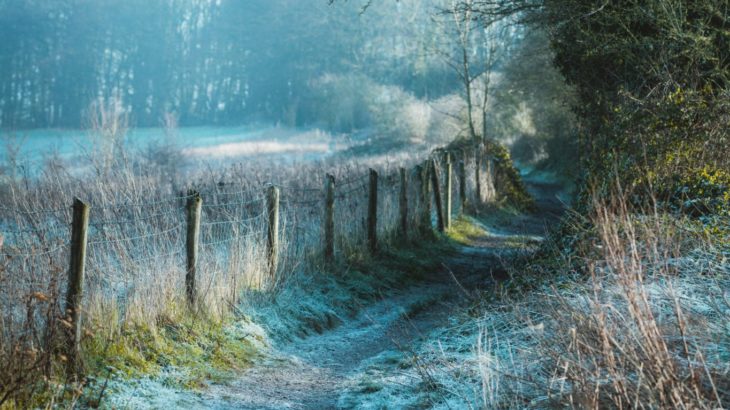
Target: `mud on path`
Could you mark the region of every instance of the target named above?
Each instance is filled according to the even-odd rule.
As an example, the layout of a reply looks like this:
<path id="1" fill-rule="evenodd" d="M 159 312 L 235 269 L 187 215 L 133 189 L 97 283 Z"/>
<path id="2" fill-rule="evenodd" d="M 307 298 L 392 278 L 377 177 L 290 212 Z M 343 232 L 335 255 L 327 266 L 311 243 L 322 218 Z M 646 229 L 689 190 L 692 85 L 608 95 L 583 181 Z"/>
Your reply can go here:
<path id="1" fill-rule="evenodd" d="M 233 381 L 222 385 L 213 385 L 193 403 L 187 403 L 192 408 L 233 409 L 321 409 L 336 408 L 341 392 L 345 390 L 362 363 L 386 351 L 397 350 L 407 353 L 433 330 L 446 325 L 450 314 L 465 306 L 464 293 L 490 287 L 505 274 L 500 260 L 516 249 L 516 237 L 523 241 L 540 241 L 550 223 L 554 223 L 562 212 L 562 203 L 555 197 L 560 186 L 543 183 L 531 183 L 528 188 L 537 199 L 538 210 L 532 214 L 516 216 L 489 226 L 487 235 L 471 239 L 473 244 L 461 248 L 458 254 L 443 261 L 443 269 L 432 273 L 428 279 L 390 295 L 376 303 L 362 308 L 357 316 L 331 330 L 289 344 L 269 353 L 265 359 Z M 394 363 L 392 371 L 397 372 L 397 367 Z"/>

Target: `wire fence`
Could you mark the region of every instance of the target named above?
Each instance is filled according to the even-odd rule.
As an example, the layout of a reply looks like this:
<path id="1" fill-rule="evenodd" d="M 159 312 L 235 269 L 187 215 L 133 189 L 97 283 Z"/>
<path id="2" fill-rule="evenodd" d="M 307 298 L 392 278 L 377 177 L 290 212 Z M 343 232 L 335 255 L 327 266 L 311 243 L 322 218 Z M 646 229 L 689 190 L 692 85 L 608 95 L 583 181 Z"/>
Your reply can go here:
<path id="1" fill-rule="evenodd" d="M 218 183 L 200 186 L 183 193 L 167 194 L 148 191 L 149 199 L 110 192 L 89 202 L 89 218 L 81 228 L 73 217 L 72 207 L 49 206 L 38 193 L 34 202 L 40 209 L 32 209 L 11 201 L 0 208 L 0 305 L 4 325 L 0 333 L 12 328 L 22 328 L 28 314 L 40 316 L 42 311 L 29 311 L 24 296 L 39 292 L 55 295 L 54 302 L 62 314 L 72 308 L 62 296 L 65 289 L 72 289 L 67 282 L 68 264 L 80 249 L 71 239 L 72 229 L 82 228 L 85 234 L 83 291 L 77 308 L 93 319 L 123 322 L 132 317 L 155 321 L 166 306 L 184 304 L 181 289 L 189 289 L 193 274 L 194 296 L 187 302 L 197 308 L 221 313 L 237 300 L 242 288 L 267 290 L 281 286 L 297 271 L 314 271 L 326 261 L 322 260 L 329 239 L 333 245 L 335 259 L 370 253 L 368 231 L 374 224 L 375 240 L 381 247 L 404 238 L 414 239 L 432 231 L 439 218 L 449 219 L 463 211 L 465 205 L 479 203 L 494 197 L 494 173 L 482 150 L 470 146 L 438 150 L 418 166 L 405 170 L 390 164 L 377 170 L 377 189 L 373 189 L 371 174 L 355 168 L 335 179 L 332 205 L 327 205 L 328 188 L 323 174 L 314 179 L 256 183 Z M 272 228 L 272 198 L 266 194 L 272 190 L 277 192 L 276 211 L 279 224 Z M 328 233 L 325 222 L 329 217 L 335 230 Z M 435 202 L 435 191 L 441 192 L 441 208 Z M 203 201 L 197 214 L 193 205 L 197 200 Z M 377 195 L 374 211 L 370 205 L 372 195 Z"/>

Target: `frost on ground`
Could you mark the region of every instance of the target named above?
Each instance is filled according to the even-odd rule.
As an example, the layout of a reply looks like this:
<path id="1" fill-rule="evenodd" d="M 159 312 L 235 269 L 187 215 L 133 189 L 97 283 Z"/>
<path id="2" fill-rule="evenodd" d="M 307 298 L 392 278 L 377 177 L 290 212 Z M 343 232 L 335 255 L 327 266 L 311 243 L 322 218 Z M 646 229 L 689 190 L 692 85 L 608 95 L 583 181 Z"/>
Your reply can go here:
<path id="1" fill-rule="evenodd" d="M 515 314 L 511 307 L 496 308 L 480 318 L 463 315 L 451 319 L 449 325 L 435 330 L 429 336 L 427 340 L 409 351 L 393 351 L 379 356 L 368 362 L 356 373 L 351 381 L 352 387 L 339 399 L 340 408 L 366 409 L 427 408 L 442 409 L 483 408 L 502 408 L 505 404 L 504 378 L 508 372 L 518 377 L 528 376 L 539 367 L 540 358 L 530 357 L 524 353 L 532 352 L 543 329 L 542 325 L 530 325 Z M 396 373 L 392 371 L 393 365 L 399 369 Z"/>
<path id="2" fill-rule="evenodd" d="M 477 318 L 466 315 L 449 320 L 451 325 L 434 330 L 426 341 L 408 351 L 388 351 L 370 359 L 351 377 L 348 390 L 339 398 L 338 405 L 342 408 L 364 409 L 429 408 L 439 409 L 486 408 L 545 408 L 573 402 L 582 395 L 580 380 L 569 367 L 586 365 L 577 359 L 573 344 L 584 344 L 588 331 L 579 327 L 596 312 L 594 286 L 573 278 L 552 283 L 532 292 L 528 300 L 492 303 Z M 645 291 L 657 321 L 661 323 L 673 362 L 687 365 L 678 343 L 682 340 L 681 329 L 674 310 L 677 303 L 682 309 L 690 339 L 688 346 L 695 367 L 721 381 L 730 376 L 730 304 L 722 302 L 722 289 L 730 288 L 726 269 L 724 277 L 708 288 L 705 278 L 685 276 L 647 281 Z M 636 347 L 630 345 L 641 340 L 639 324 L 619 323 L 632 315 L 624 291 L 619 283 L 609 281 L 600 292 L 604 306 L 613 306 L 615 317 L 605 319 L 618 328 L 610 338 L 622 336 L 627 357 Z M 615 378 L 622 378 L 637 370 L 629 368 L 613 369 L 607 366 L 601 370 L 605 381 L 600 383 L 602 389 L 608 389 L 608 383 L 616 383 Z M 636 395 L 650 395 L 639 388 Z M 708 381 L 708 389 L 712 397 L 712 385 Z M 598 357 L 583 359 L 591 363 Z M 570 321 L 574 327 L 565 326 Z"/>
<path id="3" fill-rule="evenodd" d="M 693 235 L 669 229 L 670 235 L 663 238 L 659 232 L 671 223 L 690 230 L 688 222 L 649 218 L 618 221 L 612 216 L 609 227 L 600 224 L 603 255 L 595 256 L 593 270 L 590 275 L 574 273 L 544 278 L 530 278 L 538 285 L 525 292 L 517 289 L 506 297 L 483 300 L 473 310 L 451 319 L 449 326 L 435 329 L 425 341 L 409 351 L 384 353 L 368 361 L 353 375 L 349 389 L 339 400 L 340 407 L 361 409 L 382 408 L 547 408 L 566 407 L 589 408 L 617 408 L 619 403 L 639 403 L 650 408 L 724 408 L 730 398 L 730 308 L 730 268 L 727 242 L 714 242 L 703 234 Z"/>
<path id="4" fill-rule="evenodd" d="M 430 266 L 425 252 L 402 250 L 390 256 L 394 261 L 380 263 L 373 272 L 352 267 L 346 276 L 323 273 L 296 276 L 275 295 L 252 292 L 243 296 L 240 305 L 235 309 L 236 319 L 222 328 L 228 339 L 251 341 L 260 354 L 253 367 L 235 379 L 226 375 L 220 380 L 210 381 L 197 393 L 185 389 L 192 378 L 184 369 L 165 367 L 155 376 L 129 380 L 116 379 L 108 383 L 104 406 L 118 408 L 298 408 L 303 403 L 331 402 L 345 373 L 358 363 L 359 358 L 368 356 L 390 347 L 391 335 L 400 331 L 402 318 L 428 304 L 437 303 L 447 289 L 429 280 L 421 282 L 416 275 L 399 272 L 389 265 L 401 263 L 423 267 Z M 100 380 L 97 387 L 104 386 Z"/>
<path id="5" fill-rule="evenodd" d="M 208 408 L 203 394 L 186 387 L 196 377 L 190 373 L 190 369 L 170 366 L 166 366 L 159 372 L 153 376 L 127 379 L 116 377 L 106 380 L 96 381 L 93 391 L 105 394 L 101 402 L 104 408 L 125 409 L 198 408 Z M 270 347 L 271 343 L 264 329 L 247 318 L 242 318 L 229 324 L 222 329 L 226 337 L 236 340 L 245 341 L 253 346 L 256 350 L 265 351 Z"/>
<path id="6" fill-rule="evenodd" d="M 482 329 L 464 313 L 479 292 L 494 292 L 495 280 L 504 275 L 501 259 L 534 247 L 552 216 L 548 211 L 534 216 L 505 218 L 510 223 L 502 223 L 499 218 L 483 219 L 484 225 L 458 237 L 458 241 L 468 244 L 440 254 L 434 263 L 434 244 L 420 251 L 399 250 L 397 254 L 383 254 L 379 268 L 372 272 L 354 268 L 345 275 L 300 275 L 273 297 L 254 293 L 243 296 L 238 311 L 241 323 L 254 323 L 261 328 L 239 330 L 244 333 L 262 330 L 257 336 L 262 342 L 262 356 L 250 368 L 233 378 L 209 383 L 196 393 L 179 388 L 179 370 L 166 369 L 158 377 L 111 384 L 112 399 L 105 404 L 119 408 L 212 408 L 217 409 L 384 408 L 461 407 L 463 403 L 480 404 L 480 356 L 473 353 Z M 401 270 L 404 266 L 415 267 L 416 273 L 404 274 Z"/>

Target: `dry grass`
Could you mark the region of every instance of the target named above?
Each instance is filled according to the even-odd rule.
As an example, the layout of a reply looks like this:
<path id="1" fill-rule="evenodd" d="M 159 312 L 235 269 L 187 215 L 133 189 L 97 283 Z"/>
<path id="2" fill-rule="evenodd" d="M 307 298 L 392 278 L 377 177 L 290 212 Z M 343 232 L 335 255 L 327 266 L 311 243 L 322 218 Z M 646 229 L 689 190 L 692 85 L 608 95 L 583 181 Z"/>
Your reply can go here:
<path id="1" fill-rule="evenodd" d="M 589 277 L 566 275 L 545 285 L 537 291 L 491 308 L 482 323 L 474 355 L 482 382 L 480 406 L 491 408 L 557 407 L 594 408 L 660 408 L 711 409 L 722 408 L 730 402 L 730 302 L 727 297 L 730 284 L 727 242 L 705 234 L 697 223 L 656 212 L 637 214 L 629 211 L 623 198 L 610 204 L 596 203 L 593 224 L 597 230 L 597 240 L 592 244 L 596 252 L 584 261 L 589 267 Z"/>
<path id="2" fill-rule="evenodd" d="M 716 234 L 697 220 L 671 215 L 652 209 L 642 212 L 630 211 L 623 196 L 617 196 L 609 202 L 596 202 L 589 224 L 578 224 L 584 244 L 577 246 L 560 261 L 528 258 L 530 264 L 514 263 L 511 279 L 497 293 L 487 292 L 479 305 L 449 327 L 435 332 L 414 357 L 417 379 L 421 379 L 421 387 L 400 388 L 397 397 L 411 403 L 420 400 L 436 408 L 594 408 L 707 409 L 726 408 L 730 400 L 730 238 Z M 585 271 L 572 270 L 576 266 L 585 266 Z"/>
<path id="3" fill-rule="evenodd" d="M 154 334 L 157 324 L 181 323 L 191 316 L 220 322 L 237 304 L 244 289 L 273 294 L 285 288 L 296 272 L 316 272 L 323 264 L 321 235 L 324 175 L 331 172 L 337 178 L 336 225 L 337 259 L 366 258 L 364 239 L 367 202 L 367 166 L 380 171 L 378 238 L 386 245 L 395 239 L 398 222 L 398 166 L 410 168 L 424 157 L 408 155 L 377 161 L 359 162 L 353 159 L 301 164 L 273 164 L 255 161 L 219 169 L 205 169 L 183 172 L 164 158 L 147 157 L 124 151 L 125 116 L 114 103 L 94 107 L 99 113 L 91 118 L 100 144 L 89 152 L 88 162 L 93 173 L 83 173 L 55 160 L 38 175 L 9 178 L 0 188 L 4 200 L 0 212 L 0 228 L 4 243 L 0 249 L 0 360 L 7 364 L 0 372 L 0 403 L 48 404 L 53 386 L 59 386 L 64 400 L 74 400 L 76 387 L 64 384 L 62 338 L 63 314 L 71 203 L 74 195 L 90 203 L 91 211 L 84 303 L 84 329 L 96 355 L 100 344 L 112 344 L 140 325 Z M 203 209 L 198 286 L 198 310 L 190 312 L 184 300 L 185 254 L 185 204 L 189 188 L 202 193 Z M 281 187 L 281 247 L 279 269 L 275 278 L 268 276 L 266 268 L 264 190 L 270 183 Z M 414 172 L 409 171 L 409 215 L 415 227 L 422 206 Z M 467 164 L 467 194 L 473 197 L 473 157 Z M 454 202 L 458 204 L 458 183 L 454 180 Z M 178 155 L 168 147 L 157 155 Z"/>

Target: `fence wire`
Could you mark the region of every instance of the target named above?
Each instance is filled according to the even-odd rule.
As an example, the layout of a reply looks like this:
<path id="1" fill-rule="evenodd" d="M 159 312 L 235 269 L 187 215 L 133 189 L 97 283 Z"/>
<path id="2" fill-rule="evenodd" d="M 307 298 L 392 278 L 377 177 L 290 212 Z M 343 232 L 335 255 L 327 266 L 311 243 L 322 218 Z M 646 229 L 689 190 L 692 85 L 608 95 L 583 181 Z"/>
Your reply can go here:
<path id="1" fill-rule="evenodd" d="M 324 245 L 325 179 L 323 174 L 300 180 L 269 182 L 219 182 L 177 194 L 153 192 L 150 188 L 144 192 L 122 194 L 112 193 L 92 201 L 88 232 L 85 309 L 91 313 L 113 300 L 117 313 L 116 320 L 123 321 L 131 314 L 139 314 L 139 305 L 154 313 L 155 307 L 180 299 L 187 270 L 186 251 L 189 216 L 187 203 L 200 195 L 202 202 L 198 249 L 200 299 L 214 308 L 235 300 L 240 287 L 270 287 L 295 271 L 315 269 L 321 261 Z M 19 205 L 23 198 L 11 198 L 0 210 L 0 307 L 4 320 L 11 326 L 23 322 L 24 309 L 15 296 L 36 292 L 57 293 L 55 302 L 61 307 L 60 289 L 66 288 L 65 274 L 70 257 L 71 207 L 50 206 L 39 190 L 27 193 L 27 202 L 37 204 L 38 210 Z M 335 249 L 337 255 L 349 255 L 366 252 L 369 175 L 364 169 L 353 166 L 336 174 L 334 197 Z M 413 237 L 432 228 L 437 220 L 431 177 L 432 159 L 435 164 L 440 186 L 446 187 L 446 163 L 442 154 L 435 154 L 419 167 L 408 167 L 405 172 L 408 234 Z M 483 159 L 477 176 L 477 155 L 473 149 L 452 150 L 451 198 L 453 216 L 460 214 L 462 203 L 476 203 L 494 198 L 493 164 Z M 402 181 L 399 168 L 390 164 L 378 169 L 377 234 L 379 242 L 387 243 L 395 240 L 401 228 Z M 280 191 L 280 225 L 279 277 L 270 277 L 267 259 L 268 212 L 266 192 L 272 186 Z M 481 197 L 476 193 L 477 179 L 481 188 Z M 442 190 L 442 202 L 447 198 Z"/>

